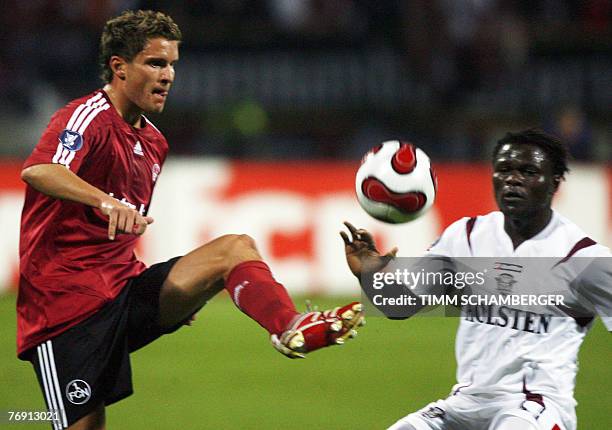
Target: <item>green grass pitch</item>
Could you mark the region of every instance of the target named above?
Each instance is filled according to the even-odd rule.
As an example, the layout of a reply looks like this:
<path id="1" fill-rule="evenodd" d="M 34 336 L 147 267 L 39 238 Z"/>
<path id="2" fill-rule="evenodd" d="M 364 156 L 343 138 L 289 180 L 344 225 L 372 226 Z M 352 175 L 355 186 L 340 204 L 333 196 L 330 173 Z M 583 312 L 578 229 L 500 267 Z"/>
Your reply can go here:
<path id="1" fill-rule="evenodd" d="M 107 409 L 107 428 L 112 429 L 334 429 L 383 429 L 399 418 L 432 401 L 446 396 L 454 382 L 454 334 L 458 320 L 453 318 L 422 317 L 404 321 L 393 321 L 371 317 L 357 339 L 342 346 L 316 352 L 304 360 L 290 360 L 273 350 L 264 331 L 236 309 L 225 295 L 213 300 L 199 315 L 195 325 L 163 338 L 132 355 L 135 395 Z M 581 349 L 577 390 L 579 430 L 600 430 L 612 428 L 610 409 L 612 402 L 612 343 L 601 322 L 597 322 Z M 29 363 L 19 362 L 15 356 L 15 295 L 0 297 L 0 411 L 6 415 L 6 410 L 42 410 L 44 403 Z M 0 429 L 51 428 L 46 424 L 28 424 L 10 425 L 2 421 Z M 315 299 L 322 309 L 346 301 L 345 299 Z"/>

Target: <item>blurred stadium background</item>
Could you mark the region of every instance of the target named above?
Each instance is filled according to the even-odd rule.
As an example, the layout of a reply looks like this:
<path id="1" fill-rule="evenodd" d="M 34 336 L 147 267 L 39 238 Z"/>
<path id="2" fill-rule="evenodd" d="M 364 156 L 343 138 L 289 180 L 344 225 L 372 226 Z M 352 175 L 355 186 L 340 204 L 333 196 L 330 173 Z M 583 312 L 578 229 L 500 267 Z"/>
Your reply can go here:
<path id="1" fill-rule="evenodd" d="M 19 220 L 23 193 L 18 171 L 54 111 L 69 100 L 98 88 L 97 41 L 105 20 L 127 8 L 152 8 L 170 13 L 180 25 L 184 35 L 177 77 L 165 114 L 151 118 L 168 137 L 172 155 L 160 178 L 151 212 L 156 222 L 143 238 L 140 254 L 148 263 L 176 255 L 224 232 L 243 232 L 253 235 L 279 277 L 297 297 L 314 296 L 325 306 L 342 299 L 326 296 L 358 296 L 357 286 L 344 267 L 341 243 L 337 233 L 344 218 L 372 229 L 385 248 L 398 243 L 402 255 L 418 255 L 453 219 L 493 209 L 487 161 L 493 144 L 506 131 L 537 125 L 563 137 L 570 145 L 573 169 L 557 200 L 556 207 L 604 244 L 612 245 L 612 127 L 612 0 L 266 0 L 154 1 L 106 0 L 4 0 L 0 5 L 0 259 L 0 410 L 41 410 L 43 403 L 30 368 L 14 357 L 14 310 Z M 270 429 L 293 428 L 383 428 L 406 413 L 448 393 L 454 377 L 453 319 L 419 318 L 404 323 L 373 318 L 359 340 L 340 350 L 323 351 L 303 362 L 289 362 L 271 350 L 263 333 L 220 295 L 195 325 L 134 355 L 136 395 L 109 410 L 109 428 Z M 363 152 L 381 141 L 397 138 L 414 141 L 431 156 L 440 178 L 439 202 L 425 218 L 406 226 L 388 227 L 369 219 L 359 208 L 352 192 L 353 175 Z M 608 410 L 612 401 L 609 339 L 599 321 L 583 347 L 577 390 L 580 429 L 611 429 Z"/>

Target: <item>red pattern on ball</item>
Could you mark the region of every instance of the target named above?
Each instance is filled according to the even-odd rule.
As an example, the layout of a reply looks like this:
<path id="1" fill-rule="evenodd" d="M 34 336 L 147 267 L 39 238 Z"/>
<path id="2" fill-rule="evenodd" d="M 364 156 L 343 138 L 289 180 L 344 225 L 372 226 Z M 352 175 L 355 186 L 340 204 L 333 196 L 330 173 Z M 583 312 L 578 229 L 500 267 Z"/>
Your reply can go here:
<path id="1" fill-rule="evenodd" d="M 362 183 L 362 192 L 367 198 L 373 201 L 388 204 L 406 213 L 412 213 L 416 212 L 424 207 L 427 201 L 426 195 L 420 192 L 396 193 L 388 189 L 382 182 L 377 179 L 372 177 L 367 177 Z"/>
<path id="2" fill-rule="evenodd" d="M 407 174 L 411 172 L 415 169 L 417 163 L 416 152 L 415 148 L 412 144 L 400 142 L 400 147 L 393 156 L 391 161 L 393 169 L 400 174 Z"/>

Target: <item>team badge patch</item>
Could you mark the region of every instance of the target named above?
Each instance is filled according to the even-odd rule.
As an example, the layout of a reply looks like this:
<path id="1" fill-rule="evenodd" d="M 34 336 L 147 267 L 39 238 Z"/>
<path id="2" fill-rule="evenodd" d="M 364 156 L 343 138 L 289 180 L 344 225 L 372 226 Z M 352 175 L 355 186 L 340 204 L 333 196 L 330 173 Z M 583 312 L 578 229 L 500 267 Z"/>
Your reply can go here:
<path id="1" fill-rule="evenodd" d="M 495 279 L 497 283 L 497 287 L 499 291 L 506 294 L 510 294 L 514 285 L 517 281 L 514 278 L 514 276 L 508 273 L 500 273 Z"/>
<path id="2" fill-rule="evenodd" d="M 152 170 L 152 179 L 155 183 L 161 170 L 159 164 L 158 165 L 157 163 L 153 165 Z"/>
<path id="3" fill-rule="evenodd" d="M 77 151 L 81 149 L 83 145 L 83 139 L 81 134 L 76 131 L 66 129 L 60 134 L 59 139 L 63 147 L 71 151 Z"/>
<path id="4" fill-rule="evenodd" d="M 86 403 L 90 399 L 91 395 L 91 389 L 88 383 L 84 381 L 79 379 L 75 379 L 68 383 L 65 390 L 66 398 L 72 403 L 76 405 L 80 405 Z"/>

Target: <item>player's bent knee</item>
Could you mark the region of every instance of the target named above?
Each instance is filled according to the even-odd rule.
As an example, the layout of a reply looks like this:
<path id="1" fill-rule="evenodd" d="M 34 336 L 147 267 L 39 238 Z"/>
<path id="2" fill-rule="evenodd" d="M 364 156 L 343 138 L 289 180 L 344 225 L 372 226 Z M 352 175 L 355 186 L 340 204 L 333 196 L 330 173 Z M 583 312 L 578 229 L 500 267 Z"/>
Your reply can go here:
<path id="1" fill-rule="evenodd" d="M 258 251 L 254 239 L 248 235 L 244 234 L 238 234 L 234 235 L 230 235 L 224 236 L 226 243 L 223 250 L 224 260 L 226 263 L 226 275 L 237 265 L 246 261 L 261 260 L 261 256 Z"/>
<path id="2" fill-rule="evenodd" d="M 237 234 L 239 235 L 234 235 L 235 237 L 235 241 L 237 242 L 237 246 L 241 249 L 252 250 L 256 250 L 256 244 L 254 239 L 250 236 L 246 234 Z"/>
<path id="3" fill-rule="evenodd" d="M 214 242 L 218 243 L 222 253 L 227 256 L 236 255 L 246 252 L 255 251 L 257 250 L 255 240 L 250 236 L 246 234 L 229 234 L 218 237 Z"/>

